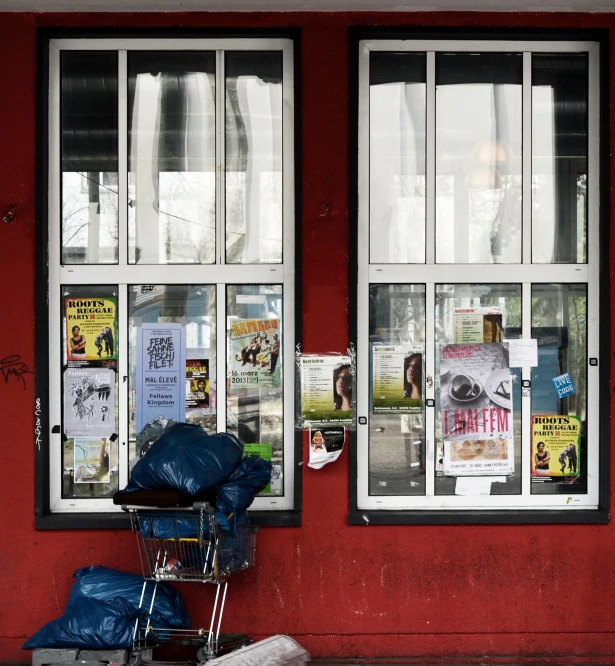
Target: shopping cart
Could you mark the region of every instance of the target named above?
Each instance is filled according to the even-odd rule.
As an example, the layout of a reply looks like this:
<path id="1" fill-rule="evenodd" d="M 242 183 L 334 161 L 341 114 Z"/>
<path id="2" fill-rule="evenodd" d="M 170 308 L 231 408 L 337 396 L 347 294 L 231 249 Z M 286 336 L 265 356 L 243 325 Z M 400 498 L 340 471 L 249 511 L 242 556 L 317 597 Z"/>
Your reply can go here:
<path id="1" fill-rule="evenodd" d="M 150 606 L 145 617 L 136 619 L 132 652 L 137 656 L 145 650 L 159 645 L 171 639 L 178 643 L 198 647 L 197 658 L 201 663 L 232 650 L 250 644 L 253 640 L 244 635 L 219 635 L 227 594 L 228 577 L 233 574 L 253 567 L 255 563 L 257 526 L 238 525 L 234 534 L 221 529 L 209 503 L 193 503 L 192 510 L 177 508 L 162 510 L 122 505 L 122 508 L 130 514 L 132 530 L 136 536 L 144 580 L 139 608 L 143 607 L 147 584 L 154 584 Z M 153 626 L 152 619 L 157 586 L 162 581 L 210 583 L 216 586 L 215 595 L 209 629 L 179 629 Z"/>

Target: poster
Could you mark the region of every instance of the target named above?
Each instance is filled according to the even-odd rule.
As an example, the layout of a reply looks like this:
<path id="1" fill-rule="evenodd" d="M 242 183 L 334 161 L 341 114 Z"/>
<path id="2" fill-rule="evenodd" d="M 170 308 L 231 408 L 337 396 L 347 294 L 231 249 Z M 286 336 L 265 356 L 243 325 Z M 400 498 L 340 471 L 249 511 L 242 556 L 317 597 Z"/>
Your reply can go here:
<path id="1" fill-rule="evenodd" d="M 349 356 L 331 355 L 327 356 L 302 356 L 300 362 L 301 402 L 301 427 L 308 427 L 315 424 L 340 425 L 352 425 L 353 421 L 352 404 L 352 383 L 351 364 Z"/>
<path id="2" fill-rule="evenodd" d="M 64 434 L 68 437 L 81 437 L 104 436 L 109 437 L 115 430 L 115 371 L 109 368 L 69 367 L 64 372 L 63 379 L 64 401 Z"/>
<path id="3" fill-rule="evenodd" d="M 440 367 L 440 401 L 443 439 L 442 466 L 445 475 L 511 474 L 514 470 L 514 443 L 512 409 L 512 380 L 508 363 L 508 349 L 504 343 L 484 343 L 468 345 L 449 345 L 441 348 Z"/>
<path id="4" fill-rule="evenodd" d="M 533 483 L 558 482 L 566 481 L 578 483 L 581 465 L 580 454 L 580 444 L 581 422 L 579 417 L 575 416 L 546 414 L 532 416 L 532 445 L 531 474 Z"/>
<path id="5" fill-rule="evenodd" d="M 372 397 L 374 413 L 422 413 L 423 374 L 423 349 L 419 346 L 386 346 L 374 345 L 372 349 Z"/>
<path id="6" fill-rule="evenodd" d="M 110 444 L 107 438 L 74 437 L 74 483 L 110 483 Z"/>
<path id="7" fill-rule="evenodd" d="M 136 373 L 137 381 L 136 400 L 136 429 L 139 433 L 145 424 L 159 416 L 178 421 L 185 421 L 186 402 L 186 358 L 185 328 L 179 323 L 143 323 L 137 330 L 137 354 Z"/>
<path id="8" fill-rule="evenodd" d="M 470 308 L 454 308 L 454 339 L 455 343 L 484 343 L 503 342 L 502 315 L 500 308 L 478 307 Z"/>
<path id="9" fill-rule="evenodd" d="M 244 444 L 244 457 L 255 457 L 270 461 L 272 458 L 272 444 Z M 269 483 L 261 492 L 260 494 L 269 494 L 271 491 L 271 483 Z"/>
<path id="10" fill-rule="evenodd" d="M 70 297 L 65 299 L 65 316 L 66 324 L 67 356 L 68 362 L 84 361 L 117 360 L 117 347 L 116 343 L 117 335 L 117 301 L 116 297 L 94 298 L 76 298 Z"/>
<path id="11" fill-rule="evenodd" d="M 210 407 L 210 391 L 209 368 L 209 359 L 186 359 L 186 409 L 201 409 Z"/>
<path id="12" fill-rule="evenodd" d="M 465 439 L 449 440 L 444 442 L 443 471 L 446 476 L 490 476 L 502 474 L 507 475 L 514 473 L 514 439 Z"/>
<path id="13" fill-rule="evenodd" d="M 325 427 L 309 430 L 309 438 L 310 444 L 308 465 L 310 468 L 319 469 L 325 465 L 338 459 L 343 450 L 345 439 L 346 428 L 342 427 Z"/>
<path id="14" fill-rule="evenodd" d="M 281 337 L 278 319 L 233 319 L 230 324 L 229 334 L 230 338 L 229 381 L 230 388 L 242 388 L 257 387 L 280 388 L 280 369 L 279 360 L 281 349 Z"/>

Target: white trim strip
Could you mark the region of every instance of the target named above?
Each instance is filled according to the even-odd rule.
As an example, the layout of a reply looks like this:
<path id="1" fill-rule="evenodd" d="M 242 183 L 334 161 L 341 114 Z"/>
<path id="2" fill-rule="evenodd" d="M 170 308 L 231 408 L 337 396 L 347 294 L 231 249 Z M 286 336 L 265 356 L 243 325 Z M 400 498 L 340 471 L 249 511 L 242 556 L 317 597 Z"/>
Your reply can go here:
<path id="1" fill-rule="evenodd" d="M 188 38 L 111 38 L 105 37 L 97 39 L 59 39 L 50 41 L 51 46 L 63 50 L 83 51 L 102 50 L 156 51 L 175 50 L 183 51 L 200 50 L 204 51 L 227 50 L 255 51 L 262 50 L 268 51 L 275 50 L 282 50 L 290 44 L 292 47 L 292 40 L 280 38 L 204 38 L 200 39 Z"/>
<path id="2" fill-rule="evenodd" d="M 128 262 L 128 75 L 127 52 L 122 50 L 118 54 L 118 214 L 118 265 L 126 266 Z"/>
<path id="3" fill-rule="evenodd" d="M 532 54 L 524 51 L 523 56 L 522 112 L 522 245 L 522 263 L 526 265 L 532 263 Z"/>
<path id="4" fill-rule="evenodd" d="M 425 251 L 426 264 L 431 265 L 435 263 L 436 198 L 435 188 L 436 184 L 436 74 L 435 52 L 427 52 L 426 57 L 426 145 L 426 193 L 425 240 L 426 244 Z"/>
<path id="5" fill-rule="evenodd" d="M 365 40 L 360 44 L 369 51 L 409 52 L 414 51 L 441 51 L 449 53 L 471 52 L 469 53 L 500 52 L 521 53 L 525 51 L 551 53 L 564 53 L 588 51 L 595 47 L 595 42 L 573 41 L 544 41 L 538 42 L 534 41 L 460 40 L 384 40 Z"/>

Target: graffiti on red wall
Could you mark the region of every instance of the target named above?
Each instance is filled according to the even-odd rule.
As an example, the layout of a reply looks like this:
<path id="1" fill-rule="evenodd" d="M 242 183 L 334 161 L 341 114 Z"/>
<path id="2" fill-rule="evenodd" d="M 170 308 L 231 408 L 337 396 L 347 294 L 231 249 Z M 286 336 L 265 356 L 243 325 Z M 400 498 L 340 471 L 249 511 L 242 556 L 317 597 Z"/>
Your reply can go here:
<path id="1" fill-rule="evenodd" d="M 26 390 L 27 384 L 26 380 L 28 375 L 32 375 L 33 374 L 26 363 L 22 361 L 20 355 L 16 354 L 13 354 L 0 359 L 0 375 L 4 381 L 4 384 L 8 384 L 10 380 L 16 380 L 22 384 L 23 390 Z"/>

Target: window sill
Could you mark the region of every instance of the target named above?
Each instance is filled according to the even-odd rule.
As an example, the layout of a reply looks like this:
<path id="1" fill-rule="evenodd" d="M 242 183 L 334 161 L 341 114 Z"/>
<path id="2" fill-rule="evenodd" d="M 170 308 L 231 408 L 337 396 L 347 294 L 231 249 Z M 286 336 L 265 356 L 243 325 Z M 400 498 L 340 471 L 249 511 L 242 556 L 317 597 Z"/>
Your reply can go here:
<path id="1" fill-rule="evenodd" d="M 130 519 L 127 513 L 50 513 L 35 519 L 35 530 L 67 530 L 90 529 L 130 529 Z M 263 527 L 292 527 L 301 526 L 301 513 L 297 511 L 281 511 L 277 512 L 263 511 L 250 512 L 251 524 Z"/>
<path id="2" fill-rule="evenodd" d="M 348 524 L 365 526 L 376 525 L 432 525 L 521 524 L 608 524 L 610 517 L 608 509 L 590 510 L 560 511 L 553 510 L 531 511 L 436 511 L 416 511 L 358 510 L 349 512 Z"/>

